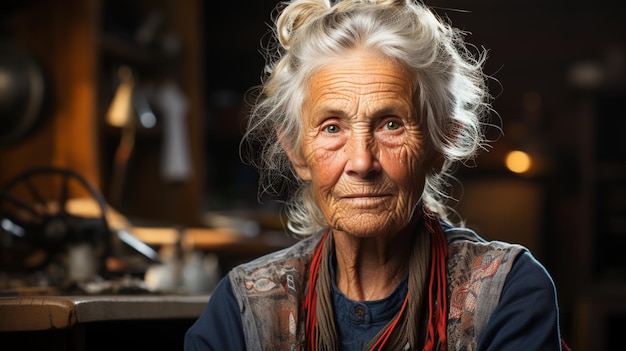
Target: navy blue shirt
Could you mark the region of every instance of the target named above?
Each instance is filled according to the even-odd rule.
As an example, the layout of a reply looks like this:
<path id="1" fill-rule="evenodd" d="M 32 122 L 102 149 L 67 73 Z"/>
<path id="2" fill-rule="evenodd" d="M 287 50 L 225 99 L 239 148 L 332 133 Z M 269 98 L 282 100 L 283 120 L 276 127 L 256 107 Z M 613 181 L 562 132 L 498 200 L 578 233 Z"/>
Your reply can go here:
<path id="1" fill-rule="evenodd" d="M 341 343 L 341 350 L 348 351 L 361 351 L 378 333 L 383 328 L 395 317 L 400 310 L 404 299 L 408 291 L 408 279 L 406 276 L 403 280 L 394 290 L 390 295 L 383 299 L 368 301 L 355 301 L 350 299 L 340 292 L 335 283 L 334 253 L 331 253 L 330 264 L 333 298 L 334 313 L 338 336 Z"/>
<path id="2" fill-rule="evenodd" d="M 494 351 L 561 350 L 556 293 L 553 281 L 544 267 L 527 252 L 517 258 L 505 282 L 499 303 L 488 322 L 478 342 L 477 351 Z M 185 351 L 202 350 L 231 351 L 246 350 L 239 307 L 233 293 L 229 280 L 226 276 L 218 285 L 212 295 L 204 312 L 187 332 L 185 338 Z M 405 279 L 390 296 L 382 300 L 366 302 L 358 302 L 349 300 L 334 288 L 334 299 L 338 332 L 342 340 L 343 350 L 360 350 L 398 311 L 407 288 Z"/>

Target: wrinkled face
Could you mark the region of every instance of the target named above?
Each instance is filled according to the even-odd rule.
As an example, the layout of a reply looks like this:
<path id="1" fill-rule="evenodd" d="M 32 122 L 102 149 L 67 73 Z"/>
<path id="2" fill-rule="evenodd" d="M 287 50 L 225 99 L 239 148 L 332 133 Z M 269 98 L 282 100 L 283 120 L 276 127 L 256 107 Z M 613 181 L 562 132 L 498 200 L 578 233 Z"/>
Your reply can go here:
<path id="1" fill-rule="evenodd" d="M 288 152 L 295 170 L 303 180 L 311 182 L 317 203 L 331 228 L 361 237 L 370 237 L 378 235 L 392 235 L 407 225 L 423 191 L 425 175 L 432 166 L 432 155 L 426 149 L 426 138 L 420 126 L 412 102 L 413 93 L 411 76 L 400 65 L 380 57 L 357 50 L 340 60 L 325 66 L 314 74 L 308 85 L 308 95 L 303 106 L 303 119 L 302 158 Z"/>

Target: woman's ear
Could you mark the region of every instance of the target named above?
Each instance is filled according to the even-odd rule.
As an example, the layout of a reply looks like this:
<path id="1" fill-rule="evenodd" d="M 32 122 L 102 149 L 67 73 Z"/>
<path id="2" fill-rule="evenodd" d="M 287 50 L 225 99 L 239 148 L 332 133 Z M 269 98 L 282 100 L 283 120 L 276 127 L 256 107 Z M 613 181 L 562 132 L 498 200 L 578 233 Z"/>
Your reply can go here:
<path id="1" fill-rule="evenodd" d="M 306 160 L 299 150 L 295 150 L 288 148 L 283 147 L 297 175 L 304 181 L 311 181 L 311 173 Z"/>
<path id="2" fill-rule="evenodd" d="M 288 142 L 286 140 L 281 131 L 277 131 L 277 137 L 282 149 L 284 150 L 288 157 L 294 170 L 299 177 L 304 181 L 311 181 L 311 173 L 307 162 L 305 158 L 302 154 L 300 150 L 295 147 Z"/>

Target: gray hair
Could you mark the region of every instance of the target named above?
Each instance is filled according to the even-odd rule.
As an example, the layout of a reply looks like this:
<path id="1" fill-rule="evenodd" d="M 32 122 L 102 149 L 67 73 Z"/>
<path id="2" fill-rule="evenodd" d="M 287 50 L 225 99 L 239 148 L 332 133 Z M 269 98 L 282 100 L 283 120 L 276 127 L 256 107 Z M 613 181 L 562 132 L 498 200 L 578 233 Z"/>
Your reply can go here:
<path id="1" fill-rule="evenodd" d="M 293 0 L 284 4 L 276 19 L 272 40 L 266 47 L 266 71 L 252 107 L 242 145 L 248 146 L 253 164 L 258 168 L 260 175 L 259 192 L 278 194 L 285 190 L 289 195 L 286 205 L 289 231 L 305 237 L 328 225 L 312 197 L 311 185 L 298 178 L 291 165 L 284 148 L 300 152 L 302 107 L 306 94 L 307 81 L 320 67 L 351 49 L 362 48 L 375 51 L 405 66 L 413 75 L 415 93 L 414 106 L 424 128 L 428 131 L 430 146 L 444 158 L 443 168 L 428 172 L 422 197 L 423 204 L 429 211 L 448 221 L 450 209 L 446 204 L 450 197 L 445 191 L 454 163 L 470 161 L 487 143 L 484 132 L 485 120 L 490 110 L 490 98 L 486 85 L 487 79 L 482 70 L 486 55 L 484 49 L 476 54 L 470 51 L 464 40 L 464 33 L 445 22 L 422 3 L 411 0 L 347 0 L 332 2 L 328 0 Z"/>

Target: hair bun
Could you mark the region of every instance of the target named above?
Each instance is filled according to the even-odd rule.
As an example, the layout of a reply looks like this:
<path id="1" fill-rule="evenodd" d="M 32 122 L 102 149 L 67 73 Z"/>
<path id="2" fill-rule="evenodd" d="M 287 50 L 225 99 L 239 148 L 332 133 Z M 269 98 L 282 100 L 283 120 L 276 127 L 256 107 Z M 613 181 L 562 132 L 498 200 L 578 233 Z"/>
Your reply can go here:
<path id="1" fill-rule="evenodd" d="M 326 11 L 330 9 L 330 2 L 323 0 L 306 0 L 293 2 L 283 9 L 276 22 L 278 40 L 283 47 L 288 48 L 291 38 L 291 34 L 303 25 L 310 22 L 323 15 Z"/>

